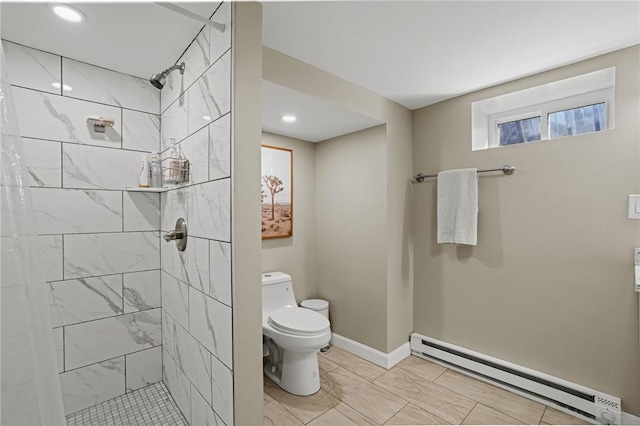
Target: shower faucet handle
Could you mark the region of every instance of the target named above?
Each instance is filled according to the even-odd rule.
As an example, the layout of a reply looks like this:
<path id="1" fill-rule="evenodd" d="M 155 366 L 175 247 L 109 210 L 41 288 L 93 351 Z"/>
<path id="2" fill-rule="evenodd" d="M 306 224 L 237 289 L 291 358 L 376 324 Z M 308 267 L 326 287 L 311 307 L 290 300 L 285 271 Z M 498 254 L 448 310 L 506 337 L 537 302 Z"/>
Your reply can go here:
<path id="1" fill-rule="evenodd" d="M 179 251 L 184 251 L 186 247 L 187 241 L 187 227 L 186 222 L 183 218 L 179 218 L 176 222 L 175 229 L 165 234 L 163 237 L 166 242 L 174 241 L 176 242 L 176 246 Z"/>
<path id="2" fill-rule="evenodd" d="M 183 239 L 184 235 L 183 236 L 182 232 L 176 232 L 175 230 L 167 233 L 163 236 L 166 242 L 171 242 L 169 241 Z"/>

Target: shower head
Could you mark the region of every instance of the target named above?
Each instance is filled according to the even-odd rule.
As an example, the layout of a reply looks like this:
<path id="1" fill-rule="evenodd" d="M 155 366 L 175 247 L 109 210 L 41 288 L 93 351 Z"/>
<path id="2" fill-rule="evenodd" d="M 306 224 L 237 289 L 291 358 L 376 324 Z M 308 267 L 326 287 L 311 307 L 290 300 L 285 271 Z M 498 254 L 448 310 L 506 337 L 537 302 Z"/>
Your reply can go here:
<path id="1" fill-rule="evenodd" d="M 181 62 L 180 64 L 177 64 L 159 73 L 154 74 L 150 77 L 149 82 L 155 87 L 161 90 L 164 86 L 166 78 L 170 72 L 175 71 L 173 70 L 180 69 L 180 74 L 184 74 L 185 67 L 185 63 Z"/>

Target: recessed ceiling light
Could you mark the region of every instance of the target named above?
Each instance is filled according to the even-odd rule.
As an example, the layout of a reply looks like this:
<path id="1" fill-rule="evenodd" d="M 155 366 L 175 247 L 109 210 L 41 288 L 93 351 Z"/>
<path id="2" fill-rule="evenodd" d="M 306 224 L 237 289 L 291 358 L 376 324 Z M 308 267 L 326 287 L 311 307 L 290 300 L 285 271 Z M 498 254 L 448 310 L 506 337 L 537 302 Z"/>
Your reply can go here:
<path id="1" fill-rule="evenodd" d="M 72 89 L 72 87 L 68 85 L 64 84 L 66 85 L 62 85 L 63 90 L 67 91 L 71 91 Z M 58 89 L 61 88 L 61 84 L 59 82 L 56 82 L 52 83 L 52 85 L 53 87 Z"/>
<path id="2" fill-rule="evenodd" d="M 86 20 L 86 15 L 76 8 L 66 4 L 58 3 L 53 3 L 49 5 L 52 10 L 61 18 L 71 22 L 80 22 Z"/>
<path id="3" fill-rule="evenodd" d="M 297 119 L 297 117 L 293 115 L 285 115 L 281 117 L 282 121 L 286 123 L 292 123 L 296 121 Z"/>
<path id="4" fill-rule="evenodd" d="M 211 121 L 213 119 L 209 116 L 205 115 L 204 117 L 203 115 L 203 119 L 207 121 Z"/>

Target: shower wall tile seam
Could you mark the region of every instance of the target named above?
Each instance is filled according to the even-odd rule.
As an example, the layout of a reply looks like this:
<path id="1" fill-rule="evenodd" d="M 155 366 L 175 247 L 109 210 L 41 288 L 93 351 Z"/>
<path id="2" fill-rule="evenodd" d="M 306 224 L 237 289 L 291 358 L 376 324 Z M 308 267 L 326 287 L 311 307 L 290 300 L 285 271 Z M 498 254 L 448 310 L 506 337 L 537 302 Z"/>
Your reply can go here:
<path id="1" fill-rule="evenodd" d="M 125 312 L 113 315 L 110 315 L 93 319 L 58 325 L 52 328 L 52 330 L 65 327 L 70 327 L 78 325 L 83 325 L 100 321 L 107 319 L 111 319 L 118 318 L 125 316 L 147 312 L 162 308 L 159 306 L 152 308 L 141 310 L 129 312 Z M 57 281 L 60 282 L 66 282 L 64 281 Z M 89 278 L 94 278 L 93 276 Z"/>
<path id="2" fill-rule="evenodd" d="M 74 324 L 65 325 L 65 337 L 72 337 L 76 342 L 93 343 L 90 348 L 80 348 L 74 345 L 72 353 L 65 352 L 65 360 L 74 361 L 77 367 L 88 365 L 156 346 L 161 346 L 161 331 L 159 325 L 161 321 L 161 308 L 157 307 L 152 309 L 92 320 Z M 88 351 L 95 351 L 95 346 L 109 344 L 108 350 L 114 351 L 113 355 L 107 356 L 88 353 Z M 94 334 L 87 333 L 87 329 L 103 336 L 107 336 L 104 333 L 105 329 L 115 331 L 111 336 L 121 340 L 107 342 Z M 92 358 L 87 361 L 87 356 Z M 130 330 L 134 326 L 138 328 Z"/>
<path id="3" fill-rule="evenodd" d="M 62 143 L 60 143 L 60 163 L 59 161 L 60 167 L 60 187 L 64 187 L 64 180 L 65 182 L 64 175 L 64 169 L 63 165 L 64 149 Z"/>
<path id="4" fill-rule="evenodd" d="M 48 187 L 30 185 L 30 188 L 57 189 L 61 189 L 81 191 L 97 191 L 120 192 L 125 193 L 148 194 L 158 194 L 160 193 L 137 191 L 132 191 L 126 188 L 138 189 L 137 186 L 126 187 L 125 189 L 116 189 L 93 187 L 89 188 L 64 186 L 60 187 L 56 186 L 46 186 Z"/>
<path id="5" fill-rule="evenodd" d="M 119 275 L 128 275 L 141 273 L 148 272 L 161 271 L 161 268 L 152 268 L 154 269 L 149 269 L 137 271 L 129 272 L 119 272 L 107 274 L 97 275 L 85 276 L 66 278 L 61 279 L 57 280 L 48 280 L 44 281 L 48 284 L 57 283 L 73 280 L 76 280 L 90 278 L 99 278 L 112 276 Z M 49 236 L 51 235 L 46 235 Z"/>
<path id="6" fill-rule="evenodd" d="M 230 308 L 233 308 L 233 306 L 222 301 L 204 292 L 196 287 L 192 285 L 188 282 L 181 279 L 165 271 L 164 272 L 166 273 L 171 276 L 171 277 L 192 288 L 197 291 L 203 295 L 208 297 Z M 210 241 L 216 241 L 214 240 L 207 240 Z"/>
<path id="7" fill-rule="evenodd" d="M 121 313 L 124 315 L 132 312 L 125 312 L 125 299 L 126 301 L 125 291 L 124 274 L 117 274 L 120 275 L 121 285 L 121 296 L 122 294 L 121 301 Z M 140 312 L 145 311 L 145 309 L 141 309 L 135 312 Z M 155 308 L 161 308 L 161 306 L 159 306 Z M 126 362 L 125 364 L 125 369 L 126 367 Z M 148 309 L 152 309 L 154 308 L 150 308 Z"/>
<path id="8" fill-rule="evenodd" d="M 197 82 L 205 74 L 226 54 L 231 51 L 231 46 L 221 54 L 221 55 L 217 57 L 215 61 L 209 64 L 209 65 L 197 78 L 176 97 L 160 114 L 164 114 L 175 102 L 192 88 Z M 179 61 L 183 58 L 181 57 Z"/>
<path id="9" fill-rule="evenodd" d="M 109 274 L 97 276 L 85 277 L 73 278 L 69 280 L 61 279 L 63 280 L 51 280 L 45 282 L 48 284 L 52 284 L 63 283 L 72 280 L 79 280 L 87 278 L 97 278 L 112 277 L 120 275 L 124 275 L 124 273 L 112 273 L 114 274 Z M 152 271 L 156 271 L 154 270 L 149 270 Z"/>
<path id="10" fill-rule="evenodd" d="M 192 54 L 203 42 L 208 44 L 205 54 L 206 58 L 206 62 L 204 67 L 195 69 L 201 71 L 187 77 L 187 88 L 202 76 L 202 71 L 205 71 L 211 64 L 212 59 L 221 57 L 229 48 L 231 44 L 231 10 L 230 1 L 220 2 L 210 19 L 226 25 L 224 34 L 206 26 L 197 34 L 180 56 L 176 62 L 184 61 L 192 65 L 200 58 L 195 58 Z M 178 98 L 179 93 L 174 93 L 171 75 L 167 80 L 170 90 L 168 91 L 166 100 L 171 103 Z M 166 112 L 164 101 L 161 105 L 161 112 Z"/>
<path id="11" fill-rule="evenodd" d="M 166 314 L 174 323 L 175 324 L 181 328 L 187 333 L 191 334 L 192 337 L 206 350 L 221 363 L 231 372 L 233 372 L 233 369 L 228 366 L 215 354 L 208 350 L 204 344 L 196 337 L 192 335 L 188 329 L 187 329 L 167 311 L 162 308 L 163 310 L 163 315 Z M 171 352 L 168 353 L 171 355 Z"/>
<path id="12" fill-rule="evenodd" d="M 124 118 L 123 109 L 121 105 L 120 108 L 120 137 L 121 135 L 120 142 L 120 149 L 123 150 L 124 148 L 124 143 L 123 139 L 124 133 Z M 126 361 L 125 363 L 125 372 L 126 370 Z"/>
<path id="13" fill-rule="evenodd" d="M 218 122 L 226 118 L 231 116 L 231 111 L 227 111 L 227 112 L 217 117 L 210 122 L 203 126 L 197 130 L 181 139 L 176 139 L 176 145 L 178 145 L 190 138 L 192 136 L 199 131 L 207 127 L 214 125 Z M 172 147 L 167 147 L 159 151 L 162 155 Z M 181 188 L 182 186 L 178 187 L 176 188 Z"/>
<path id="14" fill-rule="evenodd" d="M 63 372 L 66 373 L 73 372 L 84 368 L 89 367 L 119 358 L 124 357 L 131 355 L 136 354 L 154 349 L 161 348 L 162 344 L 157 345 L 142 349 L 132 352 L 130 352 L 124 355 L 120 355 L 106 359 L 90 363 L 90 364 L 80 366 L 72 369 L 66 370 Z"/>
<path id="15" fill-rule="evenodd" d="M 230 104 L 231 90 L 225 93 L 229 98 L 229 105 L 223 105 L 225 108 L 212 114 L 209 110 L 207 114 L 206 123 L 197 123 L 192 130 L 193 120 L 199 120 L 205 116 L 199 114 L 192 115 L 193 104 L 200 101 L 204 101 L 206 107 L 206 99 L 200 99 L 196 97 L 191 97 L 202 93 L 202 91 L 198 92 L 195 84 L 200 80 L 196 80 L 196 82 L 178 96 L 177 101 L 182 99 L 182 103 L 176 105 L 181 109 L 177 112 L 183 111 L 179 115 L 186 113 L 187 117 L 186 121 L 182 125 L 184 131 L 176 135 L 161 135 L 161 146 L 167 146 L 168 142 L 165 138 L 171 138 L 177 141 L 183 141 L 199 131 L 206 126 L 216 121 L 220 118 L 230 113 Z M 201 80 L 211 73 L 211 77 L 215 82 L 215 77 L 220 74 L 225 75 L 223 69 L 221 73 L 219 68 L 225 65 L 223 59 L 228 52 L 230 57 L 230 48 L 220 59 L 206 71 L 200 79 Z M 170 109 L 176 106 L 175 100 L 162 115 L 166 117 Z M 171 111 L 172 122 L 177 122 L 173 111 Z M 212 90 L 211 85 L 206 84 L 207 90 Z M 225 61 L 230 62 L 230 58 L 228 56 Z M 179 124 L 180 119 L 176 119 Z M 216 67 L 219 62 L 220 66 Z M 168 122 L 165 127 L 169 126 Z"/>
<path id="16" fill-rule="evenodd" d="M 199 182 L 197 183 L 187 184 L 177 187 L 169 188 L 167 192 L 184 189 L 191 188 L 207 183 L 220 181 L 231 178 L 231 176 L 224 176 L 226 177 L 222 177 L 210 180 Z M 76 189 L 85 189 L 83 188 L 73 188 Z M 95 189 L 98 190 L 104 190 L 102 189 Z M 127 192 L 126 189 L 125 192 Z"/>
<path id="17" fill-rule="evenodd" d="M 178 369 L 188 378 L 189 378 L 185 371 L 182 368 L 179 362 L 167 351 L 166 351 L 168 355 L 175 364 Z M 193 383 L 190 380 L 192 389 L 195 389 L 205 401 L 210 408 L 215 412 L 216 412 L 214 408 L 212 406 Z M 193 425 L 196 426 L 198 425 Z"/>
<path id="18" fill-rule="evenodd" d="M 112 69 L 98 65 L 92 64 L 87 62 L 72 58 L 45 50 L 37 48 L 32 47 L 25 44 L 2 38 L 1 40 L 7 42 L 26 48 L 59 57 L 61 61 L 63 57 L 66 59 L 92 66 L 93 67 L 98 68 L 138 79 L 144 80 L 144 78 Z"/>
<path id="19" fill-rule="evenodd" d="M 152 151 L 150 151 L 139 149 L 121 148 L 105 146 L 86 144 L 74 142 L 58 140 L 50 140 L 53 142 L 58 142 L 66 145 L 70 145 L 88 147 L 102 149 L 117 151 L 121 151 L 137 153 L 148 153 Z M 132 187 L 135 187 L 137 184 L 137 182 L 132 182 Z M 30 138 L 30 139 L 43 140 L 47 140 L 45 139 Z"/>
<path id="20" fill-rule="evenodd" d="M 215 15 L 218 11 L 223 5 L 225 3 L 224 0 L 222 1 L 220 1 L 218 5 L 214 11 L 211 14 L 208 19 L 211 20 L 212 20 Z"/>
<path id="21" fill-rule="evenodd" d="M 207 400 L 207 398 L 203 396 L 198 387 L 194 385 L 186 371 L 182 367 L 181 362 L 176 359 L 169 350 L 165 349 L 163 351 L 163 358 L 165 351 L 170 359 L 185 377 L 190 381 L 192 389 L 195 389 L 202 398 L 213 411 L 216 415 L 221 416 L 215 409 Z M 214 381 L 212 377 L 211 383 L 212 393 L 213 394 Z M 225 366 L 225 367 L 232 375 L 232 370 Z M 216 355 L 214 355 L 207 351 L 212 358 Z M 225 424 L 223 420 L 224 425 Z"/>
<path id="22" fill-rule="evenodd" d="M 43 128 L 51 124 L 59 126 L 58 122 L 51 122 L 51 117 L 45 117 L 45 120 L 37 123 L 28 123 L 22 126 L 22 138 L 34 141 L 41 141 L 63 143 L 65 147 L 80 146 L 109 149 L 123 152 L 140 153 L 158 151 L 160 144 L 159 133 L 150 137 L 155 139 L 155 147 L 144 147 L 131 146 L 130 138 L 140 137 L 140 128 L 135 126 L 148 126 L 150 125 L 139 120 L 134 114 L 145 117 L 152 117 L 156 122 L 154 127 L 159 128 L 160 124 L 159 115 L 127 110 L 128 114 L 124 115 L 125 109 L 106 105 L 107 108 L 121 110 L 117 113 L 121 117 L 117 126 L 123 129 L 118 133 L 113 133 L 111 129 L 105 134 L 116 139 L 111 141 L 94 139 L 75 140 L 67 134 L 42 134 Z M 71 118 L 78 121 L 77 130 L 82 131 L 88 127 L 84 122 L 87 116 L 92 112 L 90 108 L 85 108 L 79 117 L 78 111 Z M 25 92 L 17 92 L 18 108 L 24 103 L 22 94 L 41 94 L 47 97 L 56 96 L 39 90 L 19 88 Z M 133 124 L 138 134 L 131 135 L 130 128 Z M 135 179 L 130 186 L 135 186 L 137 179 L 137 173 Z M 82 103 L 91 103 L 85 100 L 76 100 Z M 77 109 L 83 105 L 73 105 Z M 60 108 L 66 107 L 60 104 Z M 55 131 L 60 132 L 60 128 Z M 75 132 L 76 128 L 71 130 Z M 65 98 L 74 101 L 69 98 Z"/>
<path id="23" fill-rule="evenodd" d="M 121 202 L 122 208 L 121 206 L 122 215 L 121 228 L 121 232 L 124 233 L 125 231 L 125 212 L 124 208 L 125 200 L 124 202 L 125 193 L 123 190 L 121 193 Z M 124 311 L 124 306 L 123 309 Z"/>
<path id="24" fill-rule="evenodd" d="M 71 383 L 82 380 L 83 376 L 97 376 L 107 383 L 108 388 L 103 398 L 97 398 L 100 402 L 107 402 L 118 396 L 124 395 L 162 380 L 158 378 L 153 379 L 153 383 L 145 379 L 144 375 L 149 376 L 149 371 L 145 369 L 144 361 L 148 362 L 152 358 L 161 358 L 162 347 L 158 346 L 141 351 L 113 358 L 63 373 L 60 380 L 64 383 Z M 90 405 L 77 400 L 87 392 L 69 395 L 76 399 L 69 409 L 69 413 L 93 406 L 97 395 L 88 396 L 92 399 Z M 89 393 L 96 390 L 92 388 Z"/>
<path id="25" fill-rule="evenodd" d="M 145 78 L 135 77 L 122 73 L 91 64 L 62 57 L 63 69 L 66 69 L 65 79 L 61 82 L 73 87 L 72 91 L 63 91 L 63 96 L 79 99 L 88 99 L 92 101 L 122 107 L 126 105 L 134 109 L 154 114 L 160 113 L 160 96 L 158 90 L 152 87 Z M 110 87 L 107 92 L 103 91 L 104 86 Z"/>
<path id="26" fill-rule="evenodd" d="M 191 372 L 191 368 L 185 368 L 185 366 L 190 366 L 189 359 L 185 360 L 180 359 L 178 356 L 173 356 L 172 351 L 167 351 L 169 355 L 173 359 L 177 366 L 187 377 L 191 381 L 198 378 L 198 372 L 192 371 Z M 213 356 L 210 351 L 205 348 L 201 343 L 196 341 L 199 345 L 197 349 L 202 355 L 202 349 L 206 354 L 206 364 L 208 364 L 208 368 L 205 367 L 205 372 L 207 380 L 207 386 L 210 387 L 211 385 L 211 356 Z M 177 334 L 174 337 L 174 342 L 179 339 L 176 338 Z M 184 330 L 185 334 L 188 335 L 189 331 Z M 196 389 L 199 389 L 199 386 L 196 386 Z M 173 345 L 176 347 L 177 343 Z M 207 398 L 211 400 L 211 397 Z"/>
<path id="27" fill-rule="evenodd" d="M 98 105 L 107 106 L 120 109 L 152 115 L 159 117 L 162 114 L 128 107 L 111 103 L 100 102 L 98 101 L 61 94 L 54 93 L 41 90 L 26 86 L 15 84 L 11 84 L 11 87 L 33 91 L 68 99 L 91 103 Z"/>
<path id="28" fill-rule="evenodd" d="M 62 359 L 63 369 L 62 367 L 63 372 L 66 371 L 66 363 L 64 355 L 65 340 L 64 325 L 62 328 L 62 345 L 63 350 Z"/>
<path id="29" fill-rule="evenodd" d="M 65 260 L 65 235 L 61 233 L 61 249 L 62 255 L 60 260 L 61 262 L 62 280 L 66 280 L 67 278 L 65 275 L 65 270 L 64 266 Z"/>

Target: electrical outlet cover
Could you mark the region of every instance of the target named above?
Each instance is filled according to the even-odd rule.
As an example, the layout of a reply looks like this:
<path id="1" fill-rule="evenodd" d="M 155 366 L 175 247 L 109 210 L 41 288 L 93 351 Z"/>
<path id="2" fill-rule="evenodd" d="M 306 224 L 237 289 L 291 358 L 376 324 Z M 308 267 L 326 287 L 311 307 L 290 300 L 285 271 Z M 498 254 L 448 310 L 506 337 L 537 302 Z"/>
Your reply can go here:
<path id="1" fill-rule="evenodd" d="M 635 195 L 631 194 L 633 195 L 629 195 L 628 206 L 628 218 L 631 219 L 640 219 L 640 195 Z"/>
<path id="2" fill-rule="evenodd" d="M 636 265 L 640 265 L 640 249 L 639 247 L 635 247 L 637 248 L 634 248 L 634 264 Z"/>

